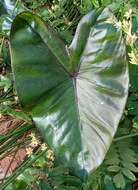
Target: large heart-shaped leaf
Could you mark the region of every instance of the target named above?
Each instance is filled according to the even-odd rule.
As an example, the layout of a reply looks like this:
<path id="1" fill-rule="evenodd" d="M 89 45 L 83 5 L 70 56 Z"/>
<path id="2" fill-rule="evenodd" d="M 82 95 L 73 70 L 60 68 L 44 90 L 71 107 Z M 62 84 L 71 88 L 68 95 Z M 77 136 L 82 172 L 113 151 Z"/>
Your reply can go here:
<path id="1" fill-rule="evenodd" d="M 73 41 L 68 49 L 63 42 L 50 26 L 38 17 L 29 12 L 22 13 L 16 17 L 13 23 L 11 31 L 11 50 L 12 64 L 15 81 L 16 90 L 23 108 L 30 113 L 36 126 L 40 131 L 44 140 L 54 151 L 58 161 L 71 169 L 77 175 L 83 178 L 90 172 L 99 166 L 103 160 L 115 133 L 124 109 L 127 97 L 128 89 L 128 71 L 126 58 L 125 45 L 122 36 L 121 30 L 110 23 L 106 21 L 113 17 L 113 15 L 108 8 L 92 11 L 82 18 L 79 24 Z"/>

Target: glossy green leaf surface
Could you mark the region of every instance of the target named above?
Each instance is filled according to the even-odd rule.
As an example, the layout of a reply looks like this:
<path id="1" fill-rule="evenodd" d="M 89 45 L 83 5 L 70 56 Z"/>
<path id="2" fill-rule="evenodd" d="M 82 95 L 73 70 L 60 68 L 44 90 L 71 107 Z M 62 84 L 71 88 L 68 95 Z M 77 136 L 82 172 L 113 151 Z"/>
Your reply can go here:
<path id="1" fill-rule="evenodd" d="M 11 31 L 11 51 L 13 74 L 14 72 L 15 87 L 19 98 L 24 110 L 30 113 L 36 126 L 40 131 L 44 140 L 54 151 L 58 161 L 71 169 L 73 173 L 84 179 L 89 173 L 96 169 L 102 162 L 114 136 L 125 106 L 128 92 L 128 85 L 129 81 L 126 57 L 125 45 L 122 36 L 121 30 L 112 24 L 105 22 L 114 15 L 112 14 L 108 8 L 92 11 L 82 18 L 79 24 L 75 35 L 71 45 L 68 49 L 64 43 L 51 27 L 37 16 L 29 12 L 25 12 L 18 15 L 14 20 Z"/>

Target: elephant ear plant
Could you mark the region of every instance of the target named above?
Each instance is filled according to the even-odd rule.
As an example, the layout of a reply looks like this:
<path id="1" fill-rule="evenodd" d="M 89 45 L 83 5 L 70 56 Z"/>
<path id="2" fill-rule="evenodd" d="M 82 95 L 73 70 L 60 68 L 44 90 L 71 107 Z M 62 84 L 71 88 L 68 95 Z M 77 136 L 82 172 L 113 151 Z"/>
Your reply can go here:
<path id="1" fill-rule="evenodd" d="M 107 8 L 92 11 L 82 18 L 78 26 L 73 41 L 68 48 L 53 29 L 39 17 L 29 12 L 24 12 L 18 15 L 14 20 L 12 25 L 10 38 L 11 44 L 11 55 L 16 91 L 23 109 L 30 114 L 36 127 L 38 128 L 44 140 L 55 153 L 57 161 L 70 168 L 73 174 L 85 179 L 87 175 L 94 170 L 101 164 L 112 141 L 124 109 L 127 97 L 129 80 L 128 73 L 128 68 L 126 58 L 126 52 L 121 30 L 108 21 L 114 17 L 111 11 Z"/>

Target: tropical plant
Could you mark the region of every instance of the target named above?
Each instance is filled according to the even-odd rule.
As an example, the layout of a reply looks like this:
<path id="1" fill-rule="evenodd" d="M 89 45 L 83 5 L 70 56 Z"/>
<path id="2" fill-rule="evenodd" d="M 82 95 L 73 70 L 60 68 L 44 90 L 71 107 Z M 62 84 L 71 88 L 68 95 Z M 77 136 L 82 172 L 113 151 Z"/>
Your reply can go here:
<path id="1" fill-rule="evenodd" d="M 130 190 L 132 187 L 132 182 L 136 180 L 138 170 L 137 165 L 138 145 L 136 139 L 138 132 L 137 92 L 138 94 L 137 81 L 138 68 L 137 31 L 138 26 L 137 7 L 133 0 L 129 1 L 94 1 L 90 0 L 84 1 L 48 1 L 46 0 L 8 1 L 12 6 L 11 12 L 6 11 L 8 3 L 4 0 L 0 2 L 0 12 L 1 16 L 0 20 L 1 30 L 1 63 L 0 68 L 2 72 L 0 84 L 0 99 L 1 103 L 0 112 L 3 115 L 8 115 L 23 120 L 25 125 L 11 131 L 5 135 L 0 135 L 0 152 L 2 153 L 1 158 L 15 151 L 20 147 L 26 147 L 28 155 L 23 164 L 16 169 L 11 176 L 2 181 L 0 188 L 5 190 L 46 189 L 52 189 L 100 190 Z M 69 108 L 75 106 L 75 100 L 72 104 L 66 100 L 60 105 L 63 97 L 71 100 L 75 91 L 65 93 L 57 89 L 51 90 L 45 88 L 47 83 L 52 87 L 49 81 L 55 86 L 61 79 L 60 90 L 67 87 L 68 81 L 77 81 L 77 85 L 85 83 L 95 81 L 92 85 L 92 92 L 94 92 L 93 86 L 98 83 L 110 86 L 112 90 L 107 91 L 96 86 L 97 93 L 89 104 L 89 112 L 85 112 L 85 116 L 92 116 L 93 120 L 100 115 L 102 119 L 101 111 L 98 106 L 104 111 L 103 116 L 107 119 L 109 118 L 105 113 L 111 114 L 110 120 L 107 122 L 118 120 L 115 126 L 115 130 L 110 133 L 113 138 L 119 121 L 121 119 L 120 124 L 114 139 L 109 136 L 109 141 L 106 142 L 106 149 L 112 144 L 107 154 L 105 149 L 99 158 L 103 159 L 106 153 L 104 161 L 98 169 L 90 175 L 86 183 L 82 183 L 79 178 L 74 176 L 74 174 L 82 177 L 82 173 L 75 168 L 79 167 L 76 160 L 72 165 L 71 158 L 68 163 L 64 161 L 67 157 L 60 148 L 60 143 L 53 146 L 50 136 L 50 130 L 47 138 L 44 134 L 43 123 L 41 128 L 39 122 L 44 120 L 51 125 L 55 122 L 57 126 L 69 126 L 67 125 L 58 125 L 66 121 L 67 115 L 71 112 Z M 129 67 L 130 83 L 129 94 L 127 104 L 123 116 L 117 112 L 113 115 L 111 111 L 110 100 L 118 106 L 118 102 L 111 92 L 114 88 L 110 85 L 110 81 L 115 80 L 121 76 L 126 77 L 121 73 L 124 71 L 123 66 L 127 69 L 127 65 L 124 51 L 123 59 L 119 61 L 116 68 L 112 58 L 113 54 L 112 48 L 117 46 L 123 35 L 127 44 L 126 48 L 128 55 L 127 60 L 130 61 Z M 102 142 L 97 144 L 91 139 L 84 140 L 80 133 L 85 134 L 86 130 L 78 127 L 79 131 L 77 135 L 78 139 L 73 138 L 73 141 L 67 138 L 67 143 L 72 147 L 71 157 L 75 149 L 81 152 L 81 145 L 85 145 L 84 142 L 94 142 L 95 146 L 102 147 Z M 93 9 L 108 5 L 119 20 L 118 22 L 112 13 L 107 11 L 103 20 L 99 22 L 99 20 L 102 16 L 102 9 L 96 10 L 84 17 L 78 26 L 77 32 L 71 45 L 68 45 L 71 40 L 79 18 Z M 4 23 L 9 22 L 9 17 L 11 26 L 12 21 L 11 46 L 13 57 L 12 63 L 13 67 L 17 94 L 13 88 L 13 81 L 11 73 L 8 46 L 10 27 L 6 29 Z M 31 92 L 29 84 L 25 82 L 24 75 L 31 77 L 31 82 L 36 77 L 40 78 L 44 85 L 43 89 L 39 88 L 39 92 L 33 94 L 26 91 Z M 80 85 L 84 88 L 79 91 L 79 109 L 85 125 L 89 118 L 84 117 L 82 110 L 86 109 L 83 95 L 90 88 L 84 89 L 85 85 Z M 102 131 L 105 126 L 103 120 L 100 125 L 94 124 L 91 128 L 98 130 L 102 128 L 101 139 L 107 133 Z M 28 131 L 33 131 L 39 139 L 39 141 L 32 135 L 23 140 L 19 139 Z M 40 134 L 42 134 L 44 141 L 48 143 L 55 153 L 56 158 L 53 158 L 53 154 L 42 141 Z M 120 110 L 123 114 L 123 110 L 125 103 L 126 95 L 116 99 L 123 101 Z M 43 119 L 36 123 L 35 118 L 38 118 L 40 109 L 42 109 L 41 116 L 44 115 Z M 67 108 L 63 110 L 61 118 L 60 114 L 53 117 L 53 113 L 60 112 L 64 106 Z M 88 50 L 93 52 L 95 47 L 99 49 L 97 53 L 87 55 Z M 100 45 L 105 44 L 112 49 L 103 48 L 102 53 L 100 51 Z M 127 92 L 127 82 L 119 81 L 123 87 Z M 48 51 L 51 64 L 56 67 L 51 67 L 46 60 Z M 93 23 L 89 23 L 91 14 L 95 14 L 95 19 Z M 21 13 L 13 20 L 18 13 L 22 12 L 22 10 L 31 10 L 35 15 L 30 12 Z M 110 52 L 109 60 L 101 54 Z M 100 30 L 99 35 L 92 36 L 95 30 Z M 33 118 L 33 122 L 42 133 L 38 133 L 31 120 Z M 50 101 L 54 102 L 58 106 L 50 107 L 46 106 L 51 105 Z M 108 69 L 105 64 L 109 64 L 112 59 L 112 67 Z M 40 83 L 36 80 L 33 93 Z M 46 116 L 46 111 L 42 111 L 50 108 L 50 115 Z M 86 156 L 84 160 L 87 164 L 89 153 L 82 156 Z M 27 52 L 26 47 L 30 44 L 32 49 Z M 36 58 L 30 55 L 35 50 Z M 89 94 L 86 104 L 90 101 L 91 94 Z M 120 53 L 119 47 L 116 52 L 115 57 Z M 94 45 L 92 49 L 88 46 L 91 42 Z M 39 95 L 44 92 L 40 99 L 34 95 Z M 68 121 L 78 121 L 75 115 L 74 120 L 68 119 Z M 96 162 L 95 166 L 100 165 L 96 156 Z M 26 69 L 30 67 L 34 75 Z M 105 105 L 110 106 L 110 110 L 108 112 Z M 74 134 L 77 131 L 77 124 L 74 128 Z M 22 103 L 24 110 L 20 107 L 19 102 Z M 32 144 L 38 145 L 32 150 Z M 63 133 L 61 140 L 66 140 Z M 45 27 L 44 21 L 41 18 L 48 22 Z M 93 117 L 95 112 L 91 111 L 97 111 L 96 117 Z M 56 127 L 56 135 L 60 134 Z M 65 167 L 59 165 L 59 163 L 64 163 Z M 80 59 L 82 64 L 77 67 Z M 124 41 L 120 47 L 125 47 Z M 91 62 L 86 63 L 86 57 Z M 81 69 L 85 72 L 75 72 Z M 27 98 L 37 98 L 32 101 Z M 96 62 L 91 65 L 95 57 Z M 24 64 L 32 62 L 30 66 Z M 55 136 L 54 140 L 58 140 L 58 136 Z M 109 101 L 104 102 L 102 97 Z M 93 104 L 95 104 L 96 110 L 93 109 Z M 62 151 L 60 158 L 58 152 Z M 89 171 L 94 167 L 89 166 Z M 46 71 L 48 65 L 48 76 Z M 68 150 L 66 146 L 62 149 Z M 62 129 L 71 129 L 67 127 L 63 128 Z M 30 25 L 33 20 L 34 25 Z M 78 142 L 82 138 L 82 143 Z M 82 61 L 86 67 L 83 67 Z M 20 20 L 20 24 L 16 25 Z M 107 30 L 107 34 L 103 33 Z M 48 38 L 52 35 L 52 39 Z M 86 46 L 88 48 L 83 51 Z M 24 56 L 26 53 L 26 61 Z M 94 101 L 98 97 L 98 101 Z M 38 28 L 42 29 L 39 32 Z M 66 134 L 70 133 L 67 130 Z M 101 68 L 96 66 L 103 66 Z M 70 82 L 70 89 L 72 88 Z M 23 85 L 26 89 L 24 91 Z M 17 138 L 18 143 L 15 142 Z M 36 16 L 37 13 L 40 17 Z M 91 150 L 92 146 L 88 149 Z M 112 34 L 115 34 L 114 38 Z"/>
<path id="2" fill-rule="evenodd" d="M 15 83 L 20 102 L 25 111 L 29 112 L 32 117 L 35 124 L 41 132 L 45 141 L 54 151 L 57 159 L 72 169 L 75 174 L 84 179 L 87 174 L 99 166 L 103 160 L 112 140 L 123 112 L 126 101 L 128 88 L 128 72 L 125 47 L 120 29 L 115 27 L 113 24 L 107 22 L 108 19 L 113 16 L 109 9 L 100 9 L 90 12 L 87 16 L 83 17 L 78 26 L 76 34 L 71 45 L 67 48 L 50 26 L 45 23 L 38 17 L 29 12 L 25 12 L 17 16 L 12 24 L 11 33 L 11 57 Z"/>

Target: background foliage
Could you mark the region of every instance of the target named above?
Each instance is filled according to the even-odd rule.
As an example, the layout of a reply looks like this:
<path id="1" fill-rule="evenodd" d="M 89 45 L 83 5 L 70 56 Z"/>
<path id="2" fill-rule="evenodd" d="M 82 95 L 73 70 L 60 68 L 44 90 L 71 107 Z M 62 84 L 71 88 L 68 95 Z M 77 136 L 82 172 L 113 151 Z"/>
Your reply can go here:
<path id="1" fill-rule="evenodd" d="M 138 34 L 138 3 L 134 0 L 118 0 L 114 1 L 110 0 L 59 0 L 55 1 L 45 0 L 18 0 L 14 2 L 12 10 L 8 11 L 4 8 L 4 0 L 0 4 L 0 105 L 0 112 L 1 116 L 8 115 L 15 117 L 23 121 L 22 127 L 17 127 L 5 135 L 0 135 L 0 159 L 1 159 L 12 152 L 15 152 L 18 148 L 23 146 L 27 149 L 28 155 L 24 162 L 13 173 L 10 177 L 5 177 L 0 185 L 0 189 L 13 190 L 24 190 L 43 189 L 51 190 L 55 189 L 66 190 L 76 190 L 80 189 L 87 190 L 130 190 L 132 187 L 132 183 L 138 178 L 138 144 L 137 140 L 138 134 L 138 42 L 137 38 Z M 110 7 L 118 18 L 118 22 L 113 24 L 119 25 L 123 29 L 128 51 L 129 68 L 130 76 L 130 84 L 129 95 L 127 105 L 115 138 L 103 164 L 91 175 L 86 183 L 81 182 L 79 179 L 71 175 L 70 171 L 66 168 L 57 165 L 54 160 L 54 155 L 42 141 L 41 138 L 36 130 L 31 124 L 31 120 L 29 116 L 21 111 L 21 109 L 13 87 L 13 81 L 10 64 L 9 47 L 9 34 L 10 24 L 15 15 L 20 11 L 28 9 L 41 16 L 45 20 L 49 22 L 59 32 L 68 45 L 73 37 L 77 25 L 80 18 L 90 10 L 103 6 L 110 6 Z M 30 132 L 31 135 L 27 136 L 24 140 L 21 139 L 25 132 Z M 115 22 L 111 20 L 110 22 Z"/>

